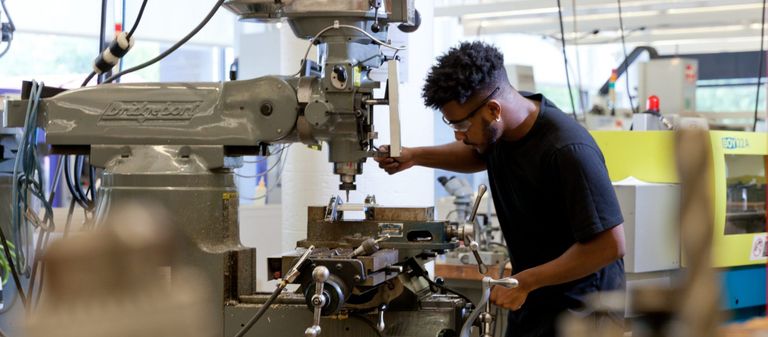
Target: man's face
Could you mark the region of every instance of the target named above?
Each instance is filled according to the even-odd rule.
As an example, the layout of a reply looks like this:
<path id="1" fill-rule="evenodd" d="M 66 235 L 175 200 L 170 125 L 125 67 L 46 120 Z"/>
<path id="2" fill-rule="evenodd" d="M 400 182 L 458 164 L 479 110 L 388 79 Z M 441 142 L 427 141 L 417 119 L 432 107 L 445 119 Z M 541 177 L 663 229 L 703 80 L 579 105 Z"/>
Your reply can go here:
<path id="1" fill-rule="evenodd" d="M 480 153 L 485 153 L 491 144 L 497 140 L 500 134 L 500 127 L 493 116 L 490 107 L 492 93 L 484 100 L 478 103 L 477 101 L 471 101 L 462 105 L 455 101 L 451 101 L 442 107 L 443 120 L 453 129 L 456 140 L 461 141 L 466 144 L 472 146 Z"/>

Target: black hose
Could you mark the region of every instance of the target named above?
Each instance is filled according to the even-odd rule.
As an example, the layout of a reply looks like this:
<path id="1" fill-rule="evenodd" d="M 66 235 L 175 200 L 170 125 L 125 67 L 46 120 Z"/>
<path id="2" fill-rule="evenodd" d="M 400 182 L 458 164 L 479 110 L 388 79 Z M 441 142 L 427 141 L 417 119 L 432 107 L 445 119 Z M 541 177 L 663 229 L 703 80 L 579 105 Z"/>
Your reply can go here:
<path id="1" fill-rule="evenodd" d="M 136 66 L 117 73 L 104 80 L 104 83 L 109 83 L 122 76 L 145 68 L 161 60 L 176 50 L 200 31 L 210 20 L 223 3 L 225 0 L 218 0 L 214 6 L 202 22 L 183 38 L 171 47 L 156 57 L 148 61 Z"/>
<path id="2" fill-rule="evenodd" d="M 764 44 L 765 22 L 766 0 L 763 0 L 762 5 L 761 35 L 760 41 L 760 52 L 758 72 L 758 78 L 757 83 L 755 103 L 754 114 L 753 126 L 752 131 L 756 131 L 757 122 L 758 118 L 758 110 L 760 90 L 760 84 L 763 74 L 764 59 L 765 51 Z"/>
<path id="3" fill-rule="evenodd" d="M 140 21 L 143 15 L 147 2 L 147 0 L 143 1 L 136 19 L 132 27 L 128 33 L 127 36 L 129 40 L 132 36 L 137 28 Z"/>
<path id="4" fill-rule="evenodd" d="M 72 181 L 72 176 L 70 168 L 70 156 L 64 156 L 64 176 L 66 184 L 71 196 L 73 201 L 74 201 L 84 209 L 88 209 L 88 206 L 83 199 L 80 198 L 80 196 L 75 189 L 74 184 Z"/>
<path id="5" fill-rule="evenodd" d="M 286 283 L 281 282 L 266 302 L 261 306 L 257 312 L 238 332 L 234 337 L 241 337 L 245 335 L 252 327 L 264 314 L 269 308 L 274 301 L 286 286 Z"/>
<path id="6" fill-rule="evenodd" d="M 560 0 L 557 0 L 560 30 L 561 32 L 561 39 L 563 57 L 566 77 L 569 94 L 570 102 L 573 114 L 573 118 L 578 121 L 577 114 L 573 97 L 569 71 L 568 66 L 568 60 L 566 51 L 566 47 L 564 31 L 564 27 L 562 13 L 562 9 L 561 5 Z"/>
<path id="7" fill-rule="evenodd" d="M 93 70 L 82 83 L 81 86 L 81 87 L 85 87 L 91 80 L 96 74 L 95 70 L 94 72 Z"/>
<path id="8" fill-rule="evenodd" d="M 622 9 L 621 0 L 617 0 L 618 12 L 620 26 L 620 30 L 621 42 L 624 56 L 626 61 L 628 57 L 625 40 L 625 34 L 624 30 Z M 626 89 L 630 104 L 630 108 L 634 115 L 639 112 L 634 103 L 634 100 L 631 94 L 631 90 L 628 70 L 625 75 Z"/>
<path id="9" fill-rule="evenodd" d="M 101 15 L 99 35 L 99 46 L 98 55 L 100 55 L 104 50 L 106 46 L 106 27 L 107 5 L 107 0 L 102 0 L 101 11 Z M 97 77 L 97 83 L 102 84 L 103 74 L 99 74 Z"/>

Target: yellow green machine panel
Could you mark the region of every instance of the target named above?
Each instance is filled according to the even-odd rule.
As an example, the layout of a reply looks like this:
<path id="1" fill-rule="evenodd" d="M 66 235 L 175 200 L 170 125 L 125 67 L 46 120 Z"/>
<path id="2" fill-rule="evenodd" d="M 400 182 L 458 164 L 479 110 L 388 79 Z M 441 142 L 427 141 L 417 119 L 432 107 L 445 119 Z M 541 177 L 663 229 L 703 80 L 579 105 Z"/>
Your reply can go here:
<path id="1" fill-rule="evenodd" d="M 719 131 L 711 131 L 713 195 L 715 233 L 713 241 L 714 249 L 714 266 L 723 267 L 766 264 L 766 243 L 766 158 L 768 158 L 768 134 L 762 133 Z M 674 133 L 669 131 L 595 131 L 591 132 L 604 154 L 611 179 L 615 182 L 631 176 L 643 181 L 653 183 L 678 183 L 675 162 Z"/>

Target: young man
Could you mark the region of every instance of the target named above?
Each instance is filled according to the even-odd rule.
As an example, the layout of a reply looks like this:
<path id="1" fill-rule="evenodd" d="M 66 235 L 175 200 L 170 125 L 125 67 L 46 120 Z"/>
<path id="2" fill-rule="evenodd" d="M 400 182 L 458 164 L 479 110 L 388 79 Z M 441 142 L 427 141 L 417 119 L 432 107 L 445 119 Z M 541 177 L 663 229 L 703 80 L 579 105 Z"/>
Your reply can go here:
<path id="1" fill-rule="evenodd" d="M 623 289 L 625 283 L 622 257 L 624 253 L 623 218 L 600 150 L 587 131 L 540 94 L 521 94 L 510 85 L 504 66 L 503 55 L 494 47 L 481 42 L 463 43 L 437 59 L 428 76 L 423 91 L 426 106 L 441 110 L 444 122 L 454 130 L 456 142 L 438 146 L 411 148 L 404 148 L 399 158 L 378 158 L 379 166 L 391 175 L 416 165 L 468 173 L 487 170 L 497 215 L 510 253 L 514 275 L 520 286 L 512 290 L 498 287 L 492 290 L 491 300 L 495 305 L 509 309 L 507 336 L 557 336 L 557 318 L 566 311 L 594 320 L 596 324 L 611 323 L 622 324 L 623 317 L 597 317 L 583 310 L 584 298 L 590 293 Z"/>

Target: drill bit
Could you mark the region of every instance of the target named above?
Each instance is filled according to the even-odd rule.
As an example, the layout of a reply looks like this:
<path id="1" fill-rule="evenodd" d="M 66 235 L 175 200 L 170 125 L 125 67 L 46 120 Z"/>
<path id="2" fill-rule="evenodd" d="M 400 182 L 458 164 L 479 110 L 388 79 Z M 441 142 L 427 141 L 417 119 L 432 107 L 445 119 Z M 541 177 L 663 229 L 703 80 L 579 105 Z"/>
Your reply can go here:
<path id="1" fill-rule="evenodd" d="M 346 190 L 346 201 L 348 204 L 349 200 L 349 190 Z"/>

